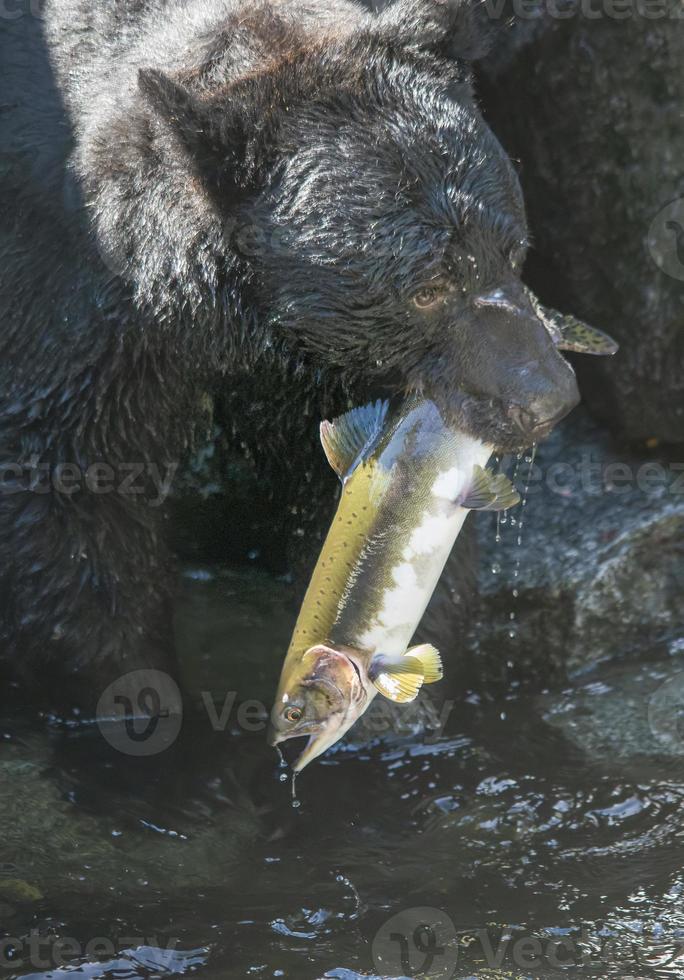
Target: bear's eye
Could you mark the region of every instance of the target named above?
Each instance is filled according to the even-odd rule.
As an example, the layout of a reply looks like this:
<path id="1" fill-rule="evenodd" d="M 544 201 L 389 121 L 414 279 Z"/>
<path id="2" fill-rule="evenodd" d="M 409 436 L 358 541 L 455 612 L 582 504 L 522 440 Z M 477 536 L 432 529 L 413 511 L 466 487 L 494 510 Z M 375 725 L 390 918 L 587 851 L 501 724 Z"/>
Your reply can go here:
<path id="1" fill-rule="evenodd" d="M 284 710 L 284 717 L 286 721 L 293 724 L 299 722 L 303 715 L 303 711 L 300 707 L 290 706 Z"/>
<path id="2" fill-rule="evenodd" d="M 412 301 L 415 306 L 420 309 L 428 308 L 436 304 L 443 297 L 443 291 L 436 287 L 423 287 L 412 295 Z"/>

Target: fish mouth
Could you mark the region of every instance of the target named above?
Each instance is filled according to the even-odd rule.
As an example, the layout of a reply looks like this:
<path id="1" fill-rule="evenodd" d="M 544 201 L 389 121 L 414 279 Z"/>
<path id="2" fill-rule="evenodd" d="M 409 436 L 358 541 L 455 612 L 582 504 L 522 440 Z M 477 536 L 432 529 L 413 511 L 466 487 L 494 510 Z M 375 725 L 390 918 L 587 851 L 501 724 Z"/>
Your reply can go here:
<path id="1" fill-rule="evenodd" d="M 278 748 L 285 761 L 294 773 L 299 773 L 312 761 L 338 740 L 337 730 L 330 732 L 324 730 L 318 732 L 287 735 L 280 735 L 276 733 L 269 739 L 269 743 L 273 748 Z M 283 749 L 286 744 L 288 749 Z"/>
<path id="2" fill-rule="evenodd" d="M 302 750 L 291 765 L 291 769 L 295 773 L 301 772 L 305 766 L 324 751 L 327 746 L 315 751 L 314 750 L 316 743 L 320 738 L 320 734 L 313 734 L 308 737 Z"/>
<path id="3" fill-rule="evenodd" d="M 342 738 L 357 718 L 345 716 L 341 718 L 332 718 L 316 730 L 307 732 L 279 733 L 273 728 L 269 734 L 269 744 L 273 747 L 277 747 L 294 773 L 299 773 L 311 762 Z M 292 747 L 297 748 L 306 738 L 306 742 L 292 763 L 282 750 L 282 746 L 288 742 L 299 743 Z M 288 750 L 287 755 L 292 755 Z"/>

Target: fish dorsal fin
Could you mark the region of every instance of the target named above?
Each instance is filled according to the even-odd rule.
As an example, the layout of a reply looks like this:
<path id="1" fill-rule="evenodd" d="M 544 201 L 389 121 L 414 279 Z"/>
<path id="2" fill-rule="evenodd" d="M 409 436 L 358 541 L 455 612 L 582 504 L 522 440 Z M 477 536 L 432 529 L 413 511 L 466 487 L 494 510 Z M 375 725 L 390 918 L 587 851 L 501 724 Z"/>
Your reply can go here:
<path id="1" fill-rule="evenodd" d="M 472 510 L 505 510 L 519 503 L 520 496 L 507 477 L 503 473 L 495 474 L 477 465 L 473 469 L 471 481 L 460 503 L 461 507 Z"/>
<path id="2" fill-rule="evenodd" d="M 323 421 L 320 426 L 320 436 L 323 449 L 330 464 L 342 481 L 351 475 L 357 464 L 367 456 L 381 435 L 388 408 L 389 402 L 378 400 L 362 407 L 351 410 L 333 421 Z"/>

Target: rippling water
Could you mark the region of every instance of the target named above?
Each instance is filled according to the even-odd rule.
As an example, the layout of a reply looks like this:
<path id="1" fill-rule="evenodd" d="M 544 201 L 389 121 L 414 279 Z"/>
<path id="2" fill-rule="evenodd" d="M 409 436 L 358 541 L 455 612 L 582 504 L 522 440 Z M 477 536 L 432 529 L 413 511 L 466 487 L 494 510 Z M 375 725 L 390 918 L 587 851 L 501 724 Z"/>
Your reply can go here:
<path id="1" fill-rule="evenodd" d="M 561 691 L 502 698 L 494 703 L 474 695 L 455 703 L 441 732 L 341 747 L 305 771 L 297 784 L 301 807 L 293 810 L 273 752 L 265 746 L 260 709 L 273 690 L 293 618 L 284 590 L 258 575 L 191 573 L 177 624 L 194 704 L 173 747 L 157 755 L 139 758 L 117 752 L 90 725 L 30 724 L 6 712 L 0 721 L 0 936 L 0 976 L 61 977 L 67 973 L 120 979 L 195 973 L 208 977 L 354 978 L 360 976 L 513 977 L 567 976 L 684 977 L 684 737 L 680 738 L 680 658 L 621 665 L 592 675 Z"/>

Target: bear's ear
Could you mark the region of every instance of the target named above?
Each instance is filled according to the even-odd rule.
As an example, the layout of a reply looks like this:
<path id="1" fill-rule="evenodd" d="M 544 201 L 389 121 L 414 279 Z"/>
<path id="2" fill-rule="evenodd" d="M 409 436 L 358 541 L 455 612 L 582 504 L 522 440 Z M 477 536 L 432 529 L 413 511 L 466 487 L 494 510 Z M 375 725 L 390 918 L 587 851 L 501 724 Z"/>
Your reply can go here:
<path id="1" fill-rule="evenodd" d="M 245 107 L 245 102 L 237 86 L 233 92 L 230 88 L 210 96 L 201 96 L 180 82 L 155 69 L 140 69 L 138 75 L 138 89 L 147 104 L 175 138 L 188 158 L 188 162 L 212 192 L 219 192 L 224 201 L 233 194 L 239 196 L 257 188 L 257 177 L 265 172 L 259 166 L 263 161 L 254 137 L 254 127 L 250 125 L 250 114 Z"/>
<path id="2" fill-rule="evenodd" d="M 379 15 L 380 26 L 390 30 L 401 43 L 449 58 L 470 62 L 481 59 L 488 53 L 495 40 L 498 28 L 505 26 L 510 22 L 503 17 L 503 2 L 491 13 L 487 0 L 396 0 Z M 499 23 L 493 23 L 496 15 Z"/>

